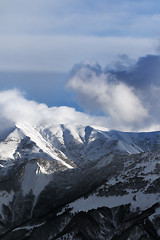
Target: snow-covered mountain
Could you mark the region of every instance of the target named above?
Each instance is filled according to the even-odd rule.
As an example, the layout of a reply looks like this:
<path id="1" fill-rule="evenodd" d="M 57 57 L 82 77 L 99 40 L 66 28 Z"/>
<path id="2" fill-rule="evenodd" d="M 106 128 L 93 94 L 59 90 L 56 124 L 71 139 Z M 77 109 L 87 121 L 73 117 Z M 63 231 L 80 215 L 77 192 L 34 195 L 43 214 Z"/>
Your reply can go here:
<path id="1" fill-rule="evenodd" d="M 140 133 L 128 133 L 112 130 L 101 130 L 97 127 L 83 126 L 60 125 L 56 124 L 46 125 L 32 126 L 26 123 L 18 123 L 0 136 L 0 239 L 38 239 L 42 240 L 57 239 L 94 239 L 121 240 L 160 239 L 160 132 Z"/>

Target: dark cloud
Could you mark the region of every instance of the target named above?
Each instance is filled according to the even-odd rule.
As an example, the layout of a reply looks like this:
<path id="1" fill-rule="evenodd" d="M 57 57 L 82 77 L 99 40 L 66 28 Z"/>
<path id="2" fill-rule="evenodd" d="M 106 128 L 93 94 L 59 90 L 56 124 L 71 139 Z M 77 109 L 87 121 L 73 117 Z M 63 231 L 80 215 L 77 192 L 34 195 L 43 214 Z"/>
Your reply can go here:
<path id="1" fill-rule="evenodd" d="M 143 89 L 148 87 L 153 84 L 159 86 L 160 84 L 160 56 L 152 55 L 148 55 L 144 57 L 140 57 L 136 63 L 128 68 L 121 70 L 117 68 L 116 70 L 111 70 L 107 69 L 106 72 L 110 71 L 113 74 L 120 80 L 125 82 L 137 88 Z M 124 66 L 122 60 L 121 65 L 122 66 Z"/>
<path id="2" fill-rule="evenodd" d="M 105 71 L 112 73 L 116 78 L 125 83 L 135 88 L 137 95 L 139 95 L 143 102 L 143 104 L 148 110 L 150 114 L 151 121 L 155 124 L 159 124 L 160 114 L 160 56 L 158 55 L 146 55 L 148 56 L 140 57 L 136 63 L 129 68 L 121 71 L 122 70 L 117 70 Z"/>
<path id="3" fill-rule="evenodd" d="M 75 66 L 73 70 L 72 75 L 68 83 L 68 87 L 76 92 L 80 103 L 86 110 L 90 110 L 95 112 L 100 111 L 106 116 L 112 120 L 113 126 L 119 127 L 140 125 L 144 119 L 148 117 L 148 113 L 147 109 L 145 109 L 141 100 L 135 93 L 134 89 L 123 81 L 119 81 L 112 73 L 108 72 L 104 72 L 99 65 L 87 62 L 83 62 Z"/>
<path id="4" fill-rule="evenodd" d="M 79 103 L 86 109 L 94 111 L 100 110 L 105 115 L 111 118 L 114 126 L 128 126 L 132 129 L 142 129 L 142 127 L 148 129 L 155 129 L 159 128 L 160 110 L 160 55 L 149 55 L 139 58 L 137 62 L 135 63 L 125 55 L 122 56 L 120 56 L 120 60 L 104 69 L 102 69 L 100 65 L 87 62 L 79 63 L 81 64 L 75 66 L 73 70 L 72 75 L 68 83 L 68 86 L 77 93 Z"/>

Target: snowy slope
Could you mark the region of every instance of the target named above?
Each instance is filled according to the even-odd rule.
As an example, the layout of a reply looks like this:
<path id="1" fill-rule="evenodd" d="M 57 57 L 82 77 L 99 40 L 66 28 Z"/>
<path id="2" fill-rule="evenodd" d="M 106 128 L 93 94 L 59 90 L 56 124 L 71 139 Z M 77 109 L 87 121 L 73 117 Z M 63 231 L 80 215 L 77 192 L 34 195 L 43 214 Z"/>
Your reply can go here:
<path id="1" fill-rule="evenodd" d="M 46 141 L 40 133 L 33 127 L 27 124 L 17 124 L 13 132 L 10 133 L 4 141 L 0 142 L 0 159 L 3 160 L 16 160 L 20 159 L 22 161 L 23 159 L 28 160 L 35 158 L 48 158 L 58 162 L 64 165 L 68 168 L 72 168 L 72 166 L 66 162 L 67 158 L 63 153 L 58 150 L 58 151 L 49 143 L 51 142 Z M 65 159 L 66 158 L 66 161 L 62 160 L 63 158 Z"/>
<path id="2" fill-rule="evenodd" d="M 0 142 L 0 160 L 7 160 L 25 159 L 42 158 L 49 158 L 59 162 L 64 165 L 68 168 L 72 168 L 73 166 L 67 163 L 68 159 L 72 160 L 73 162 L 81 164 L 85 161 L 89 161 L 96 160 L 103 156 L 111 152 L 121 154 L 137 154 L 145 151 L 156 150 L 160 145 L 160 132 L 148 133 L 125 133 L 117 131 L 102 131 L 95 128 L 90 127 L 63 125 L 56 125 L 42 126 L 33 127 L 26 123 L 20 123 L 15 126 L 13 131 L 8 133 L 8 135 L 4 140 Z"/>
<path id="3" fill-rule="evenodd" d="M 155 239 L 159 239 L 160 231 L 160 213 L 159 209 L 160 195 L 160 178 L 159 174 L 160 170 L 160 132 L 146 133 L 126 133 L 114 130 L 108 131 L 97 127 L 56 124 L 32 126 L 26 123 L 18 123 L 15 127 L 4 133 L 0 142 L 0 235 L 1 239 L 33 239 L 90 239 L 114 239 L 135 240 L 134 233 L 136 232 L 137 236 L 136 240 L 141 239 L 142 236 L 150 236 L 145 240 L 150 240 L 152 234 L 147 232 L 145 223 L 152 225 Z M 141 227 L 134 221 L 141 221 Z M 124 238 L 128 230 L 128 238 Z M 83 222 L 83 228 L 80 227 Z"/>
<path id="4" fill-rule="evenodd" d="M 89 162 L 96 161 L 100 159 L 107 159 L 108 155 L 115 154 L 127 155 L 136 154 L 147 151 L 158 150 L 160 146 L 160 132 L 146 133 L 125 133 L 113 130 L 111 131 L 103 131 L 96 128 L 89 127 L 54 124 L 50 125 L 41 125 L 34 127 L 26 123 L 18 123 L 15 127 L 6 134 L 6 138 L 0 142 L 0 164 L 3 166 L 8 166 L 13 164 L 18 161 L 23 161 L 41 158 L 56 161 L 63 165 L 69 169 L 75 168 L 78 164 L 79 167 Z"/>

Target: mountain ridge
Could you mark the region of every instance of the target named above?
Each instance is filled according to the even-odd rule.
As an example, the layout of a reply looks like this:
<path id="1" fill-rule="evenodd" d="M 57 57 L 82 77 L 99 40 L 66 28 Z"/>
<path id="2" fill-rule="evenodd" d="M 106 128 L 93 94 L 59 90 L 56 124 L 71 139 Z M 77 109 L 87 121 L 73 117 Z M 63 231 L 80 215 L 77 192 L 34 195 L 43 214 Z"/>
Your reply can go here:
<path id="1" fill-rule="evenodd" d="M 59 239 L 108 239 L 141 240 L 143 235 L 148 237 L 144 239 L 158 239 L 160 236 L 160 209 L 159 205 L 160 195 L 160 179 L 159 175 L 160 167 L 160 132 L 142 133 L 127 133 L 114 130 L 108 131 L 99 130 L 95 127 L 86 126 L 56 125 L 41 125 L 34 127 L 27 124 L 22 124 L 18 123 L 15 127 L 6 134 L 6 138 L 0 141 L 0 237 L 5 240 L 16 239 L 38 239 L 42 240 Z M 145 226 L 146 220 L 155 233 L 149 233 Z M 124 229 L 125 221 L 128 221 L 129 227 Z M 148 215 L 143 218 L 141 217 L 146 210 Z M 138 224 L 140 218 L 143 223 L 141 227 Z M 137 220 L 132 224 L 135 215 Z M 83 229 L 80 228 L 83 219 Z M 134 239 L 134 231 L 137 235 Z"/>

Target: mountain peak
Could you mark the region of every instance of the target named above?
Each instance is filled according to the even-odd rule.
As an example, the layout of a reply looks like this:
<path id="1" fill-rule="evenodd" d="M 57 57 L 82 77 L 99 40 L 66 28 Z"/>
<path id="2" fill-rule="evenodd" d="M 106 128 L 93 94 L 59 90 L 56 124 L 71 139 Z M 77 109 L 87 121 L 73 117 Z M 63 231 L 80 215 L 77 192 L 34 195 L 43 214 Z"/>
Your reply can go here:
<path id="1" fill-rule="evenodd" d="M 43 240 L 43 238 L 49 239 L 48 233 L 54 239 L 95 239 L 110 240 L 123 238 L 125 240 L 129 239 L 133 240 L 135 235 L 135 230 L 139 240 L 143 236 L 150 236 L 148 240 L 152 239 L 152 234 L 145 229 L 148 229 L 145 224 L 149 224 L 149 228 L 153 230 L 155 239 L 159 239 L 159 233 L 160 229 L 158 223 L 160 218 L 159 203 L 160 198 L 159 189 L 160 180 L 159 176 L 160 166 L 160 132 L 146 133 L 142 133 L 122 132 L 113 130 L 109 131 L 104 130 L 91 126 L 77 126 L 57 124 L 41 125 L 33 126 L 27 123 L 19 123 L 13 128 L 8 131 L 5 138 L 0 141 L 0 181 L 1 185 L 0 198 L 0 214 L 1 228 L 0 236 L 3 240 L 3 233 L 6 240 L 29 237 L 29 239 L 38 239 Z M 79 228 L 83 219 L 83 229 Z M 127 232 L 129 238 L 125 238 Z M 42 230 L 43 228 L 43 236 L 41 237 Z"/>

